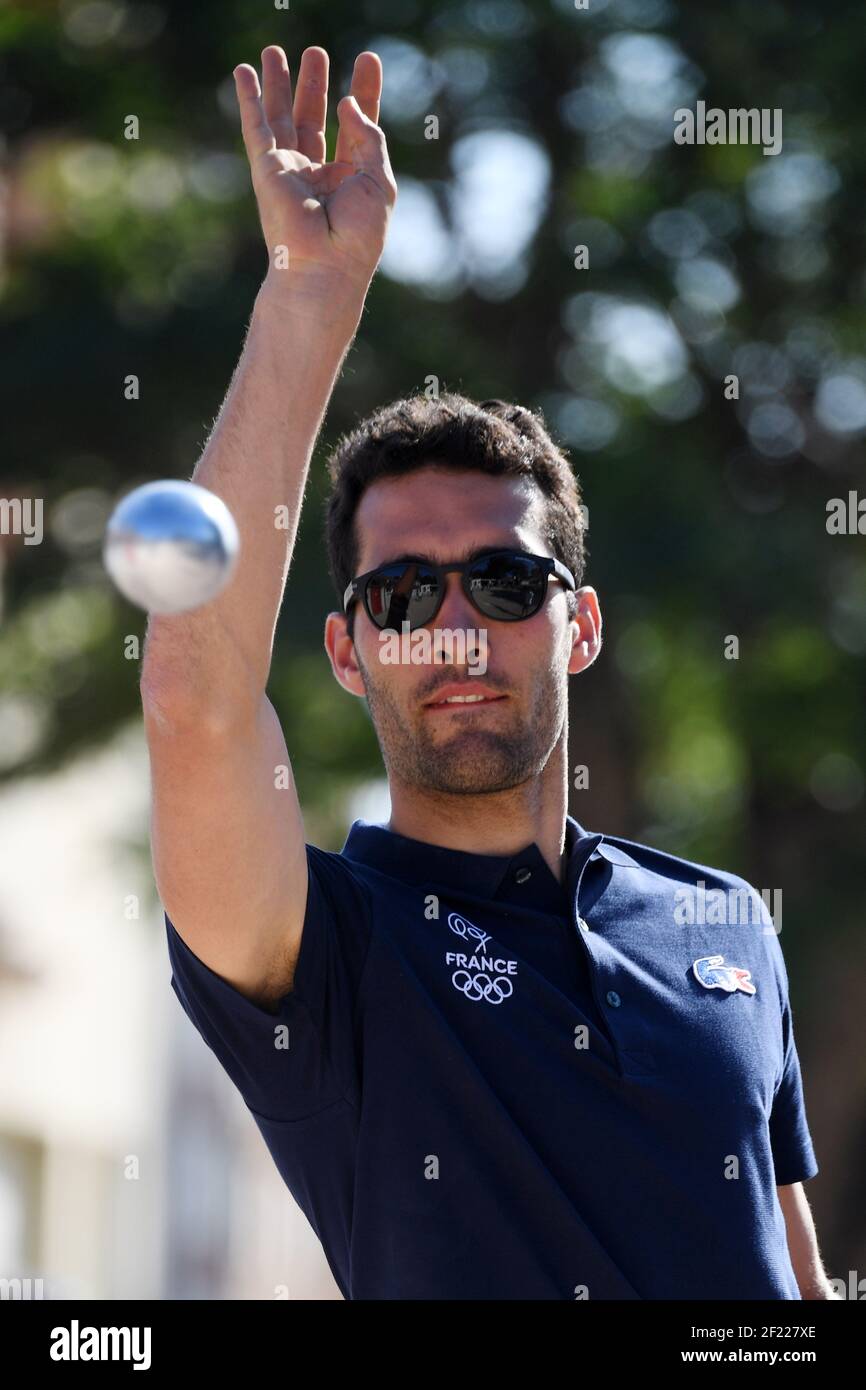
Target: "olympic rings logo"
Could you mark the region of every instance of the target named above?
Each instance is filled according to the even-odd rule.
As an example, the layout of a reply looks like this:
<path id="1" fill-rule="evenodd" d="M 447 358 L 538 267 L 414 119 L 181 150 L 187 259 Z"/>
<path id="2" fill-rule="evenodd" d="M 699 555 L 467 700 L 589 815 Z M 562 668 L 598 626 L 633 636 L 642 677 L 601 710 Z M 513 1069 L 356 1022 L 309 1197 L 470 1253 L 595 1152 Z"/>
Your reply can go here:
<path id="1" fill-rule="evenodd" d="M 499 1004 L 513 993 L 512 983 L 505 975 L 493 978 L 482 972 L 472 975 L 467 970 L 459 969 L 452 974 L 452 984 L 469 999 L 476 1001 L 483 999 L 494 1004 Z M 463 977 L 464 983 L 458 983 L 458 977 Z"/>

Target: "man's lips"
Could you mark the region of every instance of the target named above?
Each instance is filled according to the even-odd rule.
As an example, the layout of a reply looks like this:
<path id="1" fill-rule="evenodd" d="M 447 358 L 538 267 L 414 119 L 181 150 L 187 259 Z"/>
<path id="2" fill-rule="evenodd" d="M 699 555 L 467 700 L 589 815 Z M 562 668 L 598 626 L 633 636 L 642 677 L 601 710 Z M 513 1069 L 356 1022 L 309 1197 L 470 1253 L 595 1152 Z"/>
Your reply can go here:
<path id="1" fill-rule="evenodd" d="M 471 710 L 485 708 L 508 698 L 480 682 L 471 681 L 450 684 L 440 688 L 424 705 L 425 712 L 435 713 Z"/>

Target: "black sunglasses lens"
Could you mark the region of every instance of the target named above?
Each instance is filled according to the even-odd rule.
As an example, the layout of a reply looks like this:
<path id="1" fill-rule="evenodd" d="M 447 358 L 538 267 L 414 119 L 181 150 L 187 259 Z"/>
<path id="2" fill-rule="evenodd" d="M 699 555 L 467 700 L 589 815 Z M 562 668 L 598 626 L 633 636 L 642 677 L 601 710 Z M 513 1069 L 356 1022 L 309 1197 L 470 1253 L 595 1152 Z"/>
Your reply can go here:
<path id="1" fill-rule="evenodd" d="M 435 613 L 439 598 L 439 582 L 435 572 L 422 562 L 406 562 L 385 566 L 369 579 L 366 586 L 366 604 L 369 615 L 378 628 L 401 631 L 403 622 L 408 620 L 411 630 L 426 624 Z"/>
<path id="2" fill-rule="evenodd" d="M 531 557 L 510 553 L 496 553 L 481 557 L 471 566 L 467 577 L 469 589 L 474 601 L 483 614 L 496 620 L 513 621 L 531 616 L 540 607 L 546 592 L 548 577 L 546 570 Z"/>

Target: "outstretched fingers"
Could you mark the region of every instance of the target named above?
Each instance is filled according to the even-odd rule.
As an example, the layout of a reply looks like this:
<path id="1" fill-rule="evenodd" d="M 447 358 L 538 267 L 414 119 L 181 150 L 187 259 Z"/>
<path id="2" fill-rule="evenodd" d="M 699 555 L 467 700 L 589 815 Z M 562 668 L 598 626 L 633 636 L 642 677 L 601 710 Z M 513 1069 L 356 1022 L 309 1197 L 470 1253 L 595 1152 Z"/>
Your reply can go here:
<path id="1" fill-rule="evenodd" d="M 356 57 L 350 88 L 350 95 L 354 97 L 360 110 L 375 126 L 378 122 L 383 79 L 381 61 L 378 55 L 370 51 L 365 51 Z M 341 120 L 337 141 L 335 159 L 337 163 L 351 162 L 347 137 Z"/>
<path id="2" fill-rule="evenodd" d="M 374 124 L 378 123 L 380 102 L 383 83 L 383 72 L 381 60 L 375 52 L 365 50 L 357 58 L 354 66 L 350 92 L 357 100 L 363 112 Z"/>
<path id="3" fill-rule="evenodd" d="M 258 75 L 253 67 L 248 64 L 240 64 L 233 71 L 240 112 L 243 139 L 246 151 L 251 165 L 276 147 L 275 137 L 265 116 Z"/>
<path id="4" fill-rule="evenodd" d="M 292 85 L 286 53 L 280 46 L 271 45 L 262 50 L 263 104 L 265 117 L 275 137 L 277 147 L 289 150 L 297 149 L 297 137 L 293 116 Z"/>
<path id="5" fill-rule="evenodd" d="M 327 109 L 329 59 L 326 51 L 318 47 L 311 47 L 303 50 L 297 80 L 293 114 L 298 150 L 314 163 L 324 163 L 326 156 L 326 141 L 325 132 Z"/>

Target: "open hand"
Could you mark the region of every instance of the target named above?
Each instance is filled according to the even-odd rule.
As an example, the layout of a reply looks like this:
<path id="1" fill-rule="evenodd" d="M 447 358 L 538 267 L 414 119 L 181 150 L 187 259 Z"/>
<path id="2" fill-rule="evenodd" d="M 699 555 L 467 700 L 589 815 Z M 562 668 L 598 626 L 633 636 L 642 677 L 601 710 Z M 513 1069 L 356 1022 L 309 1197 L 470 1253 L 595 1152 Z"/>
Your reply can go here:
<path id="1" fill-rule="evenodd" d="M 325 49 L 310 46 L 302 54 L 294 99 L 286 54 L 280 46 L 269 46 L 262 52 L 262 86 L 252 65 L 240 64 L 234 71 L 244 141 L 269 258 L 269 277 L 313 275 L 320 279 L 343 276 L 365 290 L 378 264 L 397 191 L 383 130 L 377 125 L 382 84 L 382 62 L 374 52 L 362 52 L 355 61 L 350 93 L 337 104 L 339 127 L 334 161 L 327 162 L 325 133 L 329 62 Z"/>

